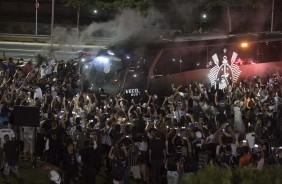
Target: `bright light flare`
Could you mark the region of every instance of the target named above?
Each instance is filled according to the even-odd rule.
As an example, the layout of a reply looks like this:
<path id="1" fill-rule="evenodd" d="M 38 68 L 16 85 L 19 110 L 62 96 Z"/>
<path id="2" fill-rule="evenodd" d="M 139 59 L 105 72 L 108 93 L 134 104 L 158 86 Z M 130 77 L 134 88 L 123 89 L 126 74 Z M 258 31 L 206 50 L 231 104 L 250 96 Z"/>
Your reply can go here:
<path id="1" fill-rule="evenodd" d="M 107 64 L 109 62 L 109 58 L 103 56 L 99 56 L 95 58 L 95 62 L 96 61 L 100 63 Z"/>
<path id="2" fill-rule="evenodd" d="M 114 56 L 115 55 L 113 51 L 112 50 L 108 50 L 107 53 L 112 56 Z"/>
<path id="3" fill-rule="evenodd" d="M 243 42 L 242 44 L 241 42 L 241 47 L 243 48 L 247 48 L 248 47 L 248 43 L 247 42 Z"/>

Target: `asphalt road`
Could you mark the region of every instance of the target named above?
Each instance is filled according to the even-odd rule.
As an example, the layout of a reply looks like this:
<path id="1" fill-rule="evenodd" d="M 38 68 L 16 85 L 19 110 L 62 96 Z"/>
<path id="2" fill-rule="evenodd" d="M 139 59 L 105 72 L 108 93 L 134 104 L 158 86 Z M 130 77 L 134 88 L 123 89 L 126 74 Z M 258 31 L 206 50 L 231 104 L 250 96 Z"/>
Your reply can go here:
<path id="1" fill-rule="evenodd" d="M 51 48 L 50 44 L 40 43 L 33 43 L 13 42 L 0 42 L 0 58 L 2 58 L 4 52 L 7 59 L 8 57 L 28 59 L 33 59 L 35 55 L 39 54 L 43 55 L 47 55 Z M 104 46 L 96 46 L 90 45 L 92 46 L 80 45 L 64 45 L 54 44 L 55 56 L 57 60 L 67 60 L 73 58 L 77 58 L 78 56 L 78 52 L 80 51 L 84 51 L 88 52 L 97 53 L 98 50 Z"/>

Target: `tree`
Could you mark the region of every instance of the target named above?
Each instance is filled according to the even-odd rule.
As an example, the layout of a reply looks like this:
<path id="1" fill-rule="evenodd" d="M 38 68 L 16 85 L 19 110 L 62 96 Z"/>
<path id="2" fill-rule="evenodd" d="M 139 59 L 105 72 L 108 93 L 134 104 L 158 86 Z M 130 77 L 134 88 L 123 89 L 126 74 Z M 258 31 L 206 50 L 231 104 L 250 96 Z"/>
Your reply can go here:
<path id="1" fill-rule="evenodd" d="M 134 8 L 138 9 L 141 13 L 146 14 L 148 9 L 149 9 L 149 6 L 152 2 L 152 0 L 109 0 L 98 0 L 94 3 L 99 7 L 100 7 L 104 9 L 109 9 L 114 10 L 112 9 L 121 10 L 126 8 L 130 8 L 130 9 Z"/>
<path id="2" fill-rule="evenodd" d="M 80 12 L 81 8 L 86 7 L 88 7 L 92 5 L 93 1 L 91 0 L 65 0 L 67 6 L 74 8 L 77 10 L 77 30 L 79 34 L 79 26 L 80 16 Z"/>
<path id="3" fill-rule="evenodd" d="M 208 0 L 206 6 L 208 10 L 210 10 L 216 7 L 220 7 L 218 6 L 224 7 L 225 11 L 226 10 L 228 22 L 228 29 L 229 33 L 232 32 L 232 21 L 231 17 L 230 8 L 233 6 L 239 6 L 248 7 L 257 8 L 261 6 L 260 0 Z"/>

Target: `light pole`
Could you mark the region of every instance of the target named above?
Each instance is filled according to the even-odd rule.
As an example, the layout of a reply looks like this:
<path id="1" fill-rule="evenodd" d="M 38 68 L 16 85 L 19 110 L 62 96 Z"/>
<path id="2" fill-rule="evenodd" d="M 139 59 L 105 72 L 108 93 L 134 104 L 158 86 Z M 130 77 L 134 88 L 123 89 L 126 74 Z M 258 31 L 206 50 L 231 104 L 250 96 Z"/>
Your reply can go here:
<path id="1" fill-rule="evenodd" d="M 52 0 L 52 9 L 51 24 L 51 48 L 53 48 L 53 35 L 54 21 L 54 10 L 55 0 Z"/>
<path id="2" fill-rule="evenodd" d="M 35 22 L 36 20 L 35 25 L 35 32 L 36 36 L 38 33 L 37 29 L 38 31 L 37 27 L 38 29 L 38 11 L 39 5 L 38 0 L 36 0 L 35 4 L 36 14 L 36 18 Z"/>
<path id="3" fill-rule="evenodd" d="M 273 28 L 274 16 L 274 1 L 276 0 L 272 0 L 272 8 L 271 21 L 271 32 L 273 32 Z"/>

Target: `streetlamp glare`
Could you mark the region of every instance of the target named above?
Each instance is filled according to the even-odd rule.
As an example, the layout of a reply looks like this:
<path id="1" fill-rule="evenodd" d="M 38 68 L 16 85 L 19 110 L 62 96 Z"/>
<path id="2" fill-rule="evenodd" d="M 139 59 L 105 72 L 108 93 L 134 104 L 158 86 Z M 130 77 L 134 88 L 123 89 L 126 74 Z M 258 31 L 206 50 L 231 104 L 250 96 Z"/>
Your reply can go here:
<path id="1" fill-rule="evenodd" d="M 93 13 L 96 14 L 99 12 L 95 9 L 94 11 L 93 9 Z"/>

